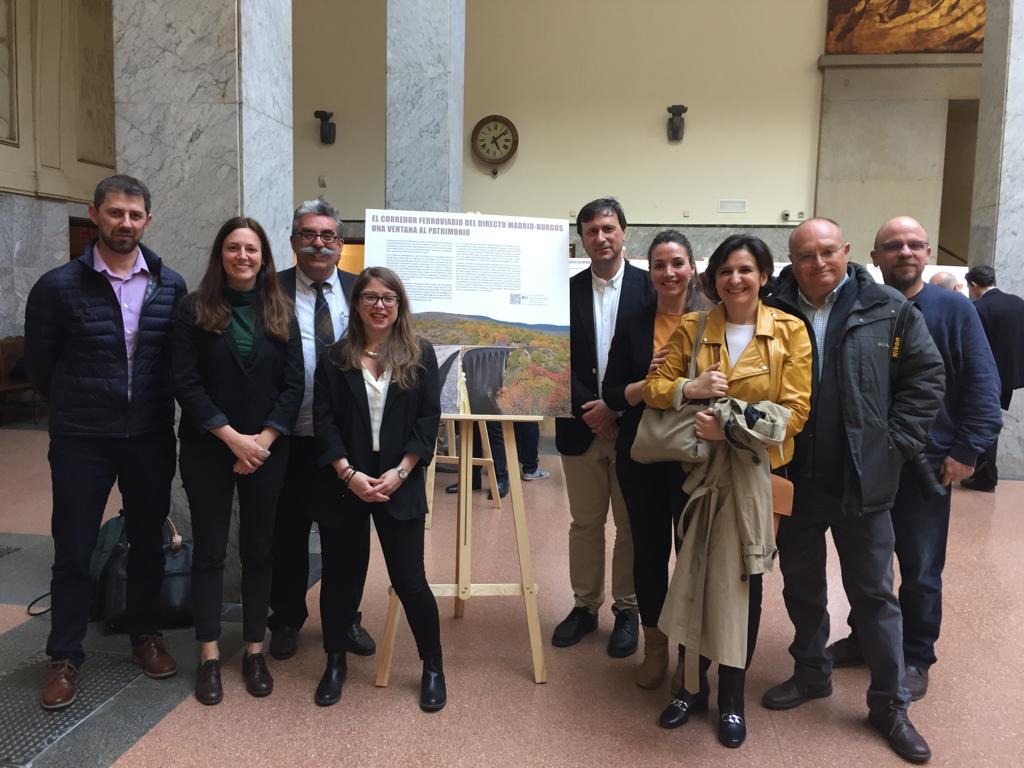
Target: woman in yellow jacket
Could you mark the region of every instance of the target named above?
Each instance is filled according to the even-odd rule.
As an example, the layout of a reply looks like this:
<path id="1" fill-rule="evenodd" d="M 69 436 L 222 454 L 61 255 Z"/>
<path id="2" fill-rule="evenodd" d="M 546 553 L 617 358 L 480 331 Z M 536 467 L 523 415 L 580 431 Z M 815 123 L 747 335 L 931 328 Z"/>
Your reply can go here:
<path id="1" fill-rule="evenodd" d="M 812 360 L 809 333 L 801 319 L 762 304 L 760 296 L 774 269 L 772 254 L 762 239 L 746 235 L 732 235 L 711 255 L 706 272 L 706 290 L 718 306 L 709 314 L 697 358 L 697 370 L 701 372 L 695 379 L 685 379 L 699 317 L 696 313 L 685 316 L 669 342 L 668 358 L 644 381 L 643 398 L 647 406 L 662 409 L 673 407 L 673 402 L 730 397 L 750 403 L 769 401 L 785 407 L 790 413 L 783 445 L 770 451 L 773 470 L 783 466 L 792 458 L 794 436 L 803 428 L 809 414 Z M 749 577 L 749 597 L 745 616 L 737 616 L 735 622 L 747 624 L 746 668 L 719 665 L 719 739 L 725 746 L 739 747 L 746 736 L 743 703 L 745 672 L 753 655 L 760 618 L 762 590 L 760 573 Z M 692 712 L 707 709 L 709 694 L 706 672 L 711 661 L 701 657 L 699 691 L 678 690 L 658 722 L 668 729 L 684 725 Z M 709 442 L 726 440 L 719 420 L 709 411 L 696 415 L 696 435 Z M 714 604 L 715 594 L 705 594 L 705 605 Z M 727 545 L 740 549 L 739 538 Z"/>

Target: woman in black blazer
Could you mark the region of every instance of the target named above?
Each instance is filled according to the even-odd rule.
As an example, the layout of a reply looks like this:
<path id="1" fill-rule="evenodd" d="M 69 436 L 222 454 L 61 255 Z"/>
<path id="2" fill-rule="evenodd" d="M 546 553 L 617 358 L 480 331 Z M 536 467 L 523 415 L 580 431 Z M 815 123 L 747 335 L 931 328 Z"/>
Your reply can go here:
<path id="1" fill-rule="evenodd" d="M 440 384 L 436 359 L 432 346 L 414 335 L 406 292 L 396 273 L 384 268 L 374 266 L 361 272 L 352 289 L 349 324 L 344 337 L 321 355 L 315 375 L 313 414 L 319 469 L 314 491 L 316 513 L 320 528 L 323 568 L 320 602 L 327 665 L 314 696 L 316 703 L 325 707 L 339 701 L 346 673 L 345 632 L 354 621 L 365 576 L 365 559 L 357 556 L 358 542 L 368 537 L 371 516 L 380 541 L 392 585 L 402 603 L 423 664 L 420 705 L 426 712 L 443 709 L 446 699 L 437 604 L 426 580 L 424 564 L 424 520 L 427 509 L 423 471 L 433 458 L 440 417 Z"/>
<path id="2" fill-rule="evenodd" d="M 198 290 L 182 300 L 172 336 L 176 396 L 182 410 L 179 428 L 181 476 L 190 507 L 194 542 L 192 587 L 197 639 L 202 646 L 195 695 L 203 704 L 216 704 L 223 698 L 218 645 L 225 559 L 235 487 L 239 497 L 239 550 L 242 568 L 243 640 L 247 643 L 242 665 L 246 688 L 254 697 L 270 694 L 274 684 L 262 653 L 272 574 L 272 547 L 275 511 L 287 463 L 287 440 L 274 445 L 278 436 L 290 434 L 305 390 L 301 341 L 290 302 L 280 289 L 268 239 L 262 227 L 252 218 L 235 217 L 223 224 L 212 246 L 209 264 Z"/>
<path id="3" fill-rule="evenodd" d="M 634 580 L 639 610 L 645 638 L 645 656 L 636 673 L 636 682 L 641 688 L 659 688 L 666 672 L 668 661 L 667 638 L 657 627 L 668 586 L 668 566 L 675 528 L 686 500 L 681 488 L 685 478 L 679 463 L 640 464 L 632 460 L 629 453 L 643 412 L 642 387 L 649 370 L 655 370 L 665 358 L 667 341 L 684 313 L 711 308 L 711 303 L 701 292 L 690 244 L 685 236 L 673 229 L 656 234 L 648 251 L 649 274 L 658 299 L 635 323 L 622 326 L 613 338 L 602 388 L 603 398 L 609 407 L 622 413 L 616 445 L 616 472 L 629 515 L 634 551 Z M 682 686 L 680 665 L 674 678 L 679 676 L 678 687 Z"/>

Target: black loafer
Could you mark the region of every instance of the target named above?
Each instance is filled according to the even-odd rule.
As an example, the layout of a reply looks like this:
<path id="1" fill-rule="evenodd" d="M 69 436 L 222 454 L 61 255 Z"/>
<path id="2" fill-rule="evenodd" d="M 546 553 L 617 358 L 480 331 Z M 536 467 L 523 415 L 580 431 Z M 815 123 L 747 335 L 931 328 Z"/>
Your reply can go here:
<path id="1" fill-rule="evenodd" d="M 432 657 L 424 660 L 421 681 L 420 708 L 427 712 L 433 712 L 441 710 L 446 704 L 447 700 L 445 679 L 441 657 Z"/>
<path id="2" fill-rule="evenodd" d="M 705 693 L 693 695 L 683 691 L 668 704 L 659 717 L 658 723 L 662 728 L 671 729 L 679 727 L 687 723 L 691 713 L 706 711 L 708 707 L 708 695 Z"/>
<path id="3" fill-rule="evenodd" d="M 247 691 L 254 697 L 261 697 L 269 695 L 273 690 L 273 680 L 266 663 L 266 654 L 261 652 L 256 654 L 243 653 L 242 662 L 242 673 Z"/>
<path id="4" fill-rule="evenodd" d="M 742 745 L 746 737 L 746 728 L 744 718 L 741 714 L 735 713 L 721 713 L 718 729 L 718 737 L 721 744 L 726 747 L 731 748 L 737 748 Z"/>
<path id="5" fill-rule="evenodd" d="M 639 620 L 638 613 L 634 610 L 625 609 L 615 611 L 615 624 L 609 639 L 607 651 L 609 655 L 615 658 L 625 658 L 637 652 L 639 631 Z"/>
<path id="6" fill-rule="evenodd" d="M 973 476 L 960 481 L 960 486 L 965 489 L 987 493 L 995 493 L 995 485 L 981 485 Z"/>
<path id="7" fill-rule="evenodd" d="M 204 705 L 215 705 L 221 702 L 223 698 L 223 689 L 221 679 L 221 665 L 219 659 L 213 659 L 202 663 L 198 669 L 195 690 L 195 698 Z"/>
<path id="8" fill-rule="evenodd" d="M 585 607 L 575 607 L 565 619 L 556 626 L 552 638 L 552 645 L 559 647 L 567 647 L 577 644 L 587 634 L 596 630 L 598 625 L 597 616 Z"/>
<path id="9" fill-rule="evenodd" d="M 333 705 L 340 700 L 347 672 L 347 666 L 344 652 L 327 653 L 325 670 L 315 691 L 314 700 L 317 705 L 324 707 Z"/>
<path id="10" fill-rule="evenodd" d="M 766 708 L 774 710 L 785 710 L 794 708 L 811 699 L 825 698 L 831 695 L 833 691 L 831 681 L 818 685 L 805 685 L 797 682 L 793 677 L 784 682 L 769 689 L 762 697 L 762 705 Z"/>
<path id="11" fill-rule="evenodd" d="M 459 482 L 454 482 L 445 487 L 445 492 L 449 494 L 454 494 L 458 493 L 459 487 Z M 480 478 L 477 478 L 472 481 L 471 487 L 473 491 L 480 490 L 482 486 Z"/>
<path id="12" fill-rule="evenodd" d="M 353 623 L 347 628 L 345 638 L 345 648 L 347 651 L 360 656 L 373 656 L 376 650 L 376 645 L 373 639 L 361 624 L 361 613 L 357 612 Z"/>
<path id="13" fill-rule="evenodd" d="M 271 638 L 269 646 L 269 652 L 272 657 L 278 660 L 285 660 L 295 655 L 297 648 L 299 629 L 284 625 L 271 630 Z"/>
<path id="14" fill-rule="evenodd" d="M 889 704 L 871 711 L 868 718 L 871 725 L 885 737 L 890 747 L 902 758 L 912 763 L 926 763 L 930 758 L 932 753 L 924 738 L 917 732 L 909 719 L 906 708 L 891 702 Z"/>

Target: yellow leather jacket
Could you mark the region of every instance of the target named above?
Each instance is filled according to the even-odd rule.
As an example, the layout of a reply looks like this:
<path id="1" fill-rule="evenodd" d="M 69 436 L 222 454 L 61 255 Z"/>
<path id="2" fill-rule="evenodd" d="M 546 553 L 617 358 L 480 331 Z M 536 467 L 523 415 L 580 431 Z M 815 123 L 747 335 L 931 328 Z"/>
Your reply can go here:
<path id="1" fill-rule="evenodd" d="M 697 371 L 701 372 L 716 361 L 722 361 L 721 369 L 729 383 L 728 396 L 751 403 L 767 400 L 786 407 L 791 412 L 784 443 L 770 453 L 773 468 L 784 465 L 792 459 L 795 435 L 803 429 L 809 415 L 812 372 L 812 352 L 810 339 L 803 320 L 759 302 L 754 338 L 732 366 L 720 352 L 725 344 L 725 306 L 719 305 L 709 313 L 702 343 L 697 355 Z M 643 400 L 647 406 L 662 409 L 673 408 L 673 395 L 685 382 L 699 313 L 684 315 L 668 343 L 669 355 L 661 367 L 647 376 L 643 389 Z"/>

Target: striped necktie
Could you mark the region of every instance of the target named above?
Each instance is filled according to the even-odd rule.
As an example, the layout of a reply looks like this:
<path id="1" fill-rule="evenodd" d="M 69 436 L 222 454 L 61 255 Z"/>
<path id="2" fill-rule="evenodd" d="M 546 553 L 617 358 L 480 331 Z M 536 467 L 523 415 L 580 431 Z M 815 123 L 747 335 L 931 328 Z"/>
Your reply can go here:
<path id="1" fill-rule="evenodd" d="M 324 293 L 324 287 L 329 284 L 325 282 L 313 282 L 312 285 L 316 292 L 314 312 L 314 329 L 316 356 L 318 360 L 323 351 L 335 342 L 334 328 L 331 316 L 331 310 Z"/>

